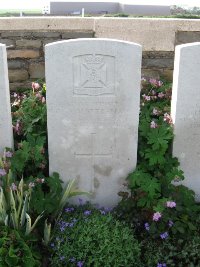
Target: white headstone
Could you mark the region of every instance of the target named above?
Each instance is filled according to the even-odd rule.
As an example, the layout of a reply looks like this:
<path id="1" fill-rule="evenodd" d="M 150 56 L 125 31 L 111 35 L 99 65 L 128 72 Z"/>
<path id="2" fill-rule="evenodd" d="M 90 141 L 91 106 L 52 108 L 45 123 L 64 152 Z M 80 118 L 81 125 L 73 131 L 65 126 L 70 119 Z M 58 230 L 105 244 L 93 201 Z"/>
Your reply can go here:
<path id="1" fill-rule="evenodd" d="M 137 44 L 109 39 L 78 39 L 67 41 L 62 41 L 46 45 L 46 74 L 47 96 L 48 131 L 50 173 L 57 171 L 65 182 L 76 177 L 79 182 L 79 188 L 94 193 L 90 199 L 94 203 L 112 206 L 118 202 L 119 198 L 117 194 L 120 190 L 124 190 L 123 184 L 126 177 L 136 167 L 137 153 L 137 146 L 141 69 L 141 46 Z"/>
<path id="2" fill-rule="evenodd" d="M 13 136 L 12 125 L 11 112 L 10 99 L 9 88 L 8 75 L 7 58 L 6 47 L 4 44 L 0 44 L 0 155 L 2 154 L 5 148 L 6 147 L 13 148 Z"/>
<path id="3" fill-rule="evenodd" d="M 171 112 L 174 125 L 174 130 L 175 136 L 173 146 L 173 155 L 179 158 L 181 168 L 184 172 L 185 178 L 183 184 L 195 191 L 197 199 L 200 200 L 200 43 L 193 43 L 189 44 L 176 46 L 175 55 L 174 76 L 173 80 L 172 103 Z"/>

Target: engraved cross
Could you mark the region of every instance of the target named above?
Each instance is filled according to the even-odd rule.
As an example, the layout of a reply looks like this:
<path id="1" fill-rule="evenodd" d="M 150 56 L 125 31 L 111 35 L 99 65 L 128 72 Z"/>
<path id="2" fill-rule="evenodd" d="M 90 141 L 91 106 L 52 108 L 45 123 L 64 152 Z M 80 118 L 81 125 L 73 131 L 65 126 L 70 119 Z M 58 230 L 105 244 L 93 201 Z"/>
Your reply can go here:
<path id="1" fill-rule="evenodd" d="M 95 167 L 95 161 L 97 157 L 111 157 L 113 152 L 107 151 L 101 153 L 97 153 L 95 150 L 95 145 L 98 140 L 97 141 L 96 133 L 91 133 L 90 137 L 91 143 L 91 152 L 81 153 L 75 153 L 75 156 L 78 157 L 87 158 L 91 158 L 91 178 L 95 179 L 95 170 L 94 165 Z M 93 190 L 94 190 L 94 186 L 92 185 Z"/>

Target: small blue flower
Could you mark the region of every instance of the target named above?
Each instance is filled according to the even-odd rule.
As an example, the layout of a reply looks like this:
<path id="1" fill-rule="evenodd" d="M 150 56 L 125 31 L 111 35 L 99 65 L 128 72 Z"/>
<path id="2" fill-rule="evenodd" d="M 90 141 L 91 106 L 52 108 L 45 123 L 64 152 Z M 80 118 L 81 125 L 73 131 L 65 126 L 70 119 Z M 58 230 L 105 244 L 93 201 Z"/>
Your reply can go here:
<path id="1" fill-rule="evenodd" d="M 100 210 L 100 213 L 103 215 L 107 214 L 106 213 L 106 211 L 104 210 Z"/>
<path id="2" fill-rule="evenodd" d="M 79 205 L 83 205 L 83 199 L 79 198 L 78 199 Z"/>
<path id="3" fill-rule="evenodd" d="M 73 257 L 68 260 L 71 262 L 75 262 L 77 260 Z"/>
<path id="4" fill-rule="evenodd" d="M 79 261 L 78 263 L 77 261 L 77 267 L 82 267 L 83 266 L 83 262 Z"/>
<path id="5" fill-rule="evenodd" d="M 60 256 L 60 260 L 63 261 L 65 258 L 65 256 Z"/>
<path id="6" fill-rule="evenodd" d="M 50 246 L 53 247 L 56 245 L 53 243 L 51 243 Z"/>
<path id="7" fill-rule="evenodd" d="M 160 234 L 161 239 L 165 239 L 169 237 L 167 236 L 169 236 L 167 232 L 163 232 L 165 233 Z"/>
<path id="8" fill-rule="evenodd" d="M 90 215 L 91 213 L 91 211 L 90 210 L 86 210 L 85 212 L 84 210 L 84 215 Z"/>
<path id="9" fill-rule="evenodd" d="M 69 208 L 71 207 L 67 208 L 66 207 L 65 212 L 70 212 L 74 211 L 74 208 L 73 207 Z"/>
<path id="10" fill-rule="evenodd" d="M 144 226 L 147 231 L 151 230 L 150 229 L 149 223 L 145 223 Z"/>
<path id="11" fill-rule="evenodd" d="M 173 221 L 169 220 L 168 225 L 170 227 L 172 227 L 174 223 Z"/>

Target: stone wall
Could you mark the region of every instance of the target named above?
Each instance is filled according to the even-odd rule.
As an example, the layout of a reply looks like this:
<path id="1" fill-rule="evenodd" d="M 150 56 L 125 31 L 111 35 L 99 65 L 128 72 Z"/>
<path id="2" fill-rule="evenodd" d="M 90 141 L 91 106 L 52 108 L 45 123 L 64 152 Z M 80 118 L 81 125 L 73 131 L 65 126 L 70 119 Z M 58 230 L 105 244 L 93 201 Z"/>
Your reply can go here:
<path id="1" fill-rule="evenodd" d="M 173 72 L 174 50 L 175 45 L 183 43 L 200 41 L 200 20 L 170 19 L 117 18 L 85 18 L 63 17 L 26 17 L 24 18 L 0 18 L 0 42 L 7 45 L 10 87 L 13 90 L 19 88 L 30 88 L 31 82 L 39 79 L 43 79 L 45 75 L 44 56 L 44 47 L 47 43 L 75 38 L 109 38 L 129 41 L 141 44 L 143 47 L 143 53 L 142 74 L 149 77 L 154 77 L 158 78 L 163 77 L 171 81 Z"/>

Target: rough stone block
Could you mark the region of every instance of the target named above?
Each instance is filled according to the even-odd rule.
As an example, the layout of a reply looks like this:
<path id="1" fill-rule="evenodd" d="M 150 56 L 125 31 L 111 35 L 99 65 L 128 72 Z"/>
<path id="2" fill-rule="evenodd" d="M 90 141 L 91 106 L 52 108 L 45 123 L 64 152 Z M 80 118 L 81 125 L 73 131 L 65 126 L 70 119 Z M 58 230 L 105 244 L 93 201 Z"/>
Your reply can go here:
<path id="1" fill-rule="evenodd" d="M 189 32 L 183 31 L 179 31 L 176 33 L 175 40 L 175 45 L 190 43 L 195 42 L 200 42 L 200 31 L 187 31 Z"/>
<path id="2" fill-rule="evenodd" d="M 25 69 L 27 66 L 27 62 L 24 60 L 20 60 L 21 59 L 17 60 L 9 60 L 8 63 L 8 68 L 11 69 L 17 69 L 21 68 Z"/>
<path id="3" fill-rule="evenodd" d="M 44 62 L 39 62 L 41 63 L 31 63 L 29 67 L 29 72 L 31 80 L 32 79 L 44 78 L 45 76 L 45 69 Z"/>
<path id="4" fill-rule="evenodd" d="M 16 40 L 16 46 L 18 47 L 33 48 L 40 48 L 41 46 L 41 40 L 32 40 L 22 39 L 20 40 Z"/>
<path id="5" fill-rule="evenodd" d="M 7 51 L 8 57 L 8 59 L 23 58 L 38 58 L 40 56 L 40 52 L 37 50 L 23 49 L 25 50 L 11 50 Z"/>
<path id="6" fill-rule="evenodd" d="M 28 73 L 27 70 L 19 69 L 15 69 L 17 70 L 9 70 L 9 80 L 10 82 L 23 81 L 27 80 L 29 76 L 28 77 Z"/>
<path id="7" fill-rule="evenodd" d="M 92 32 L 78 32 L 74 31 L 72 32 L 68 32 L 62 33 L 62 39 L 68 39 L 83 38 L 92 38 L 94 37 L 94 33 Z"/>
<path id="8" fill-rule="evenodd" d="M 6 47 L 4 44 L 0 44 L 0 96 L 0 154 L 2 154 L 5 147 L 8 147 L 13 148 L 13 136 L 12 123 L 11 114 L 10 97 L 9 90 L 8 73 L 7 62 Z"/>
<path id="9" fill-rule="evenodd" d="M 0 39 L 0 43 L 5 44 L 7 46 L 11 46 L 15 47 L 15 41 L 10 39 Z"/>
<path id="10" fill-rule="evenodd" d="M 66 182 L 76 177 L 80 189 L 92 192 L 90 201 L 101 205 L 112 206 L 116 205 L 120 198 L 117 193 L 124 189 L 123 183 L 128 174 L 135 169 L 137 158 L 137 143 L 139 112 L 141 71 L 141 46 L 133 43 L 107 39 L 86 39 L 65 41 L 46 45 L 46 76 L 47 92 L 48 132 L 50 172 L 59 172 L 62 179 Z"/>
<path id="11" fill-rule="evenodd" d="M 173 69 L 174 61 L 174 59 L 172 58 L 156 58 L 152 59 L 153 58 L 149 59 L 143 59 L 142 62 L 142 67 L 145 68 L 158 68 L 156 69 L 166 68 Z"/>

